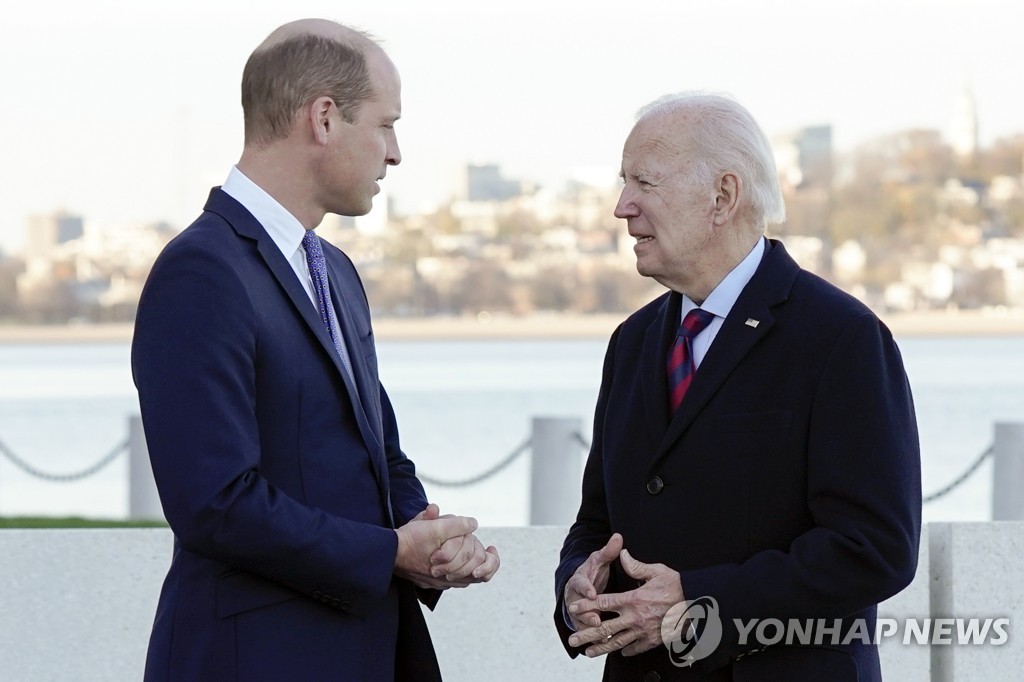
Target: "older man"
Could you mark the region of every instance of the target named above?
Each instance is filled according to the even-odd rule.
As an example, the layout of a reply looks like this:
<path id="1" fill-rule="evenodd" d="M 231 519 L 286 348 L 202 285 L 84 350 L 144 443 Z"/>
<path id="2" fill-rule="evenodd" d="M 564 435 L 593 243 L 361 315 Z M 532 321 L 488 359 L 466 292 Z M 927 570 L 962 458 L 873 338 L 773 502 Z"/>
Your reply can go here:
<path id="1" fill-rule="evenodd" d="M 326 20 L 301 20 L 278 28 L 252 53 L 243 72 L 244 151 L 223 186 L 213 190 L 201 216 L 166 248 L 155 264 L 140 301 L 131 359 L 153 468 L 165 515 L 175 535 L 173 560 L 160 597 L 144 677 L 150 681 L 440 680 L 439 670 L 417 597 L 432 607 L 443 588 L 488 580 L 498 568 L 498 554 L 476 540 L 474 519 L 442 516 L 426 499 L 413 465 L 400 448 L 394 412 L 379 379 L 368 305 L 352 261 L 313 231 L 327 213 L 365 215 L 387 170 L 401 161 L 394 125 L 401 112 L 399 73 L 383 51 L 363 34 Z"/>
<path id="2" fill-rule="evenodd" d="M 605 360 L 579 514 L 566 539 L 556 574 L 556 626 L 570 655 L 606 656 L 606 680 L 709 680 L 864 681 L 882 679 L 873 637 L 877 603 L 903 589 L 915 574 L 920 527 L 919 445 L 910 390 L 897 347 L 888 329 L 864 305 L 796 265 L 779 241 L 764 238 L 767 225 L 784 220 L 784 206 L 768 141 L 748 111 L 726 96 L 690 93 L 663 98 L 643 109 L 623 148 L 623 189 L 615 212 L 635 239 L 637 270 L 670 290 L 628 318 L 612 335 Z M 774 630 L 752 628 L 757 619 L 776 619 L 812 632 L 778 640 Z"/>

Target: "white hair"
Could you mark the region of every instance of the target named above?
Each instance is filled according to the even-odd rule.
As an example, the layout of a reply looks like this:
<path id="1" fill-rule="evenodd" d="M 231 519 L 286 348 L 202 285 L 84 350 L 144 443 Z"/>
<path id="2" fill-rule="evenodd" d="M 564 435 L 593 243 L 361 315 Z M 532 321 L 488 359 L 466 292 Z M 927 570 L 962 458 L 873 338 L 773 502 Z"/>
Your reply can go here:
<path id="1" fill-rule="evenodd" d="M 748 198 L 750 209 L 762 225 L 781 223 L 785 220 L 785 207 L 774 159 L 768 138 L 748 110 L 727 95 L 699 92 L 682 92 L 663 96 L 641 108 L 637 114 L 637 121 L 656 113 L 668 113 L 685 110 L 696 110 L 697 114 L 687 128 L 685 142 L 694 155 L 690 171 L 694 179 L 709 183 L 720 173 L 735 173 L 750 191 Z"/>

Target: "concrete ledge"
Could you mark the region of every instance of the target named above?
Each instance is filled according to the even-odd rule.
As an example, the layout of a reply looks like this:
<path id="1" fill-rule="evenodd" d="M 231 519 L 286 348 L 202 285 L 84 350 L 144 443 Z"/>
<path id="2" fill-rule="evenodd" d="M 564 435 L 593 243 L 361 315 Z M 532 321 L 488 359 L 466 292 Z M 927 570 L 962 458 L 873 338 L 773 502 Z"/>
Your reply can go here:
<path id="1" fill-rule="evenodd" d="M 146 648 L 163 576 L 171 559 L 171 531 L 163 529 L 96 530 L 0 530 L 0 585 L 4 585 L 0 616 L 0 676 L 9 682 L 116 682 L 142 679 Z"/>
<path id="2" fill-rule="evenodd" d="M 110 530 L 0 530 L 0 585 L 5 586 L 0 619 L 0 669 L 3 679 L 19 682 L 127 682 L 141 679 L 148 636 L 161 583 L 171 556 L 171 533 L 165 529 L 114 529 Z M 904 645 L 899 637 L 883 641 L 880 649 L 885 678 L 909 682 L 932 680 L 1015 680 L 1024 665 L 1024 645 L 1015 645 L 1012 627 L 1024 613 L 1024 562 L 1024 522 L 965 524 L 931 524 L 926 530 L 918 573 L 911 587 L 880 605 L 880 617 L 901 620 L 911 617 L 1009 617 L 1010 639 L 1003 646 Z M 503 567 L 492 583 L 445 594 L 436 612 L 427 614 L 446 682 L 529 680 L 600 680 L 602 660 L 568 659 L 557 639 L 551 619 L 553 600 L 553 571 L 566 529 L 562 527 L 481 528 L 481 540 L 501 548 Z"/>
<path id="3" fill-rule="evenodd" d="M 918 567 L 914 581 L 901 592 L 879 605 L 878 616 L 880 620 L 886 618 L 902 622 L 909 618 L 927 618 L 930 610 L 930 580 L 929 545 L 926 528 L 920 545 Z M 881 666 L 884 678 L 904 682 L 929 682 L 931 678 L 931 660 L 929 646 L 904 646 L 901 639 L 893 638 L 884 638 L 879 644 Z"/>
<path id="4" fill-rule="evenodd" d="M 428 613 L 427 618 L 446 682 L 478 682 L 482 680 L 549 680 L 591 682 L 602 679 L 603 659 L 569 658 L 557 636 L 552 618 L 554 607 L 554 574 L 560 549 L 568 529 L 564 527 L 530 527 L 526 528 L 483 528 L 477 534 L 485 545 L 493 544 L 498 548 L 502 559 L 502 567 L 490 584 L 446 592 L 434 613 Z"/>
<path id="5" fill-rule="evenodd" d="M 986 523 L 932 523 L 929 536 L 931 559 L 931 614 L 933 618 L 1009 618 L 1008 641 L 1003 645 L 964 646 L 938 644 L 931 647 L 933 679 L 937 682 L 948 682 L 966 680 L 1004 680 L 1019 679 L 1024 665 L 1024 643 L 1018 642 L 1014 635 L 1015 627 L 1024 622 L 1024 591 L 1020 588 L 1024 581 L 1024 524 L 1017 522 L 990 522 Z"/>

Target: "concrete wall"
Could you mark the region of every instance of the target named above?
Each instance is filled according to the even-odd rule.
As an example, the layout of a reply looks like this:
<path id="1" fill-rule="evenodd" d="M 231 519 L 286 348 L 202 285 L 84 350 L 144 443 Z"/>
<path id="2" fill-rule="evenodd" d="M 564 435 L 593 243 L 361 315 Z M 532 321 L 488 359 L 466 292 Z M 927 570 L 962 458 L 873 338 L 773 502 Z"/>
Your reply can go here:
<path id="1" fill-rule="evenodd" d="M 0 530 L 0 678 L 7 682 L 136 682 L 142 679 L 145 652 L 162 578 L 171 557 L 171 536 L 168 530 L 154 529 L 125 530 Z"/>
<path id="2" fill-rule="evenodd" d="M 124 682 L 141 680 L 148 635 L 161 582 L 170 557 L 171 535 L 164 529 L 125 530 L 0 530 L 0 677 L 6 682 Z M 899 638 L 882 640 L 881 653 L 885 678 L 905 682 L 1017 679 L 1024 666 L 1024 643 L 1018 644 L 1012 634 L 1013 625 L 1024 616 L 1024 523 L 932 524 L 923 544 L 917 579 L 908 589 L 880 606 L 881 619 L 944 615 L 1010 618 L 1010 639 L 1004 646 L 904 645 Z M 534 680 L 600 680 L 601 660 L 570 659 L 564 654 L 551 623 L 553 593 L 552 574 L 565 529 L 560 527 L 485 528 L 478 532 L 485 544 L 496 544 L 502 553 L 503 567 L 492 583 L 448 593 L 428 619 L 447 682 Z"/>
<path id="3" fill-rule="evenodd" d="M 921 542 L 917 573 L 913 582 L 900 593 L 879 605 L 878 618 L 904 619 L 909 618 L 925 618 L 929 615 L 930 601 L 930 580 L 929 543 L 925 536 Z M 885 679 L 903 682 L 929 682 L 931 675 L 929 646 L 904 646 L 901 639 L 890 637 L 881 640 L 879 644 L 882 671 Z M 1024 523 L 1020 530 L 1024 534 Z"/>
<path id="4" fill-rule="evenodd" d="M 490 583 L 459 590 L 449 590 L 427 618 L 446 682 L 513 681 L 519 680 L 580 682 L 601 680 L 604 660 L 579 657 L 574 660 L 568 657 L 556 633 L 552 618 L 554 607 L 554 572 L 562 542 L 567 531 L 565 527 L 531 527 L 523 528 L 481 529 L 477 534 L 485 545 L 493 544 L 498 548 L 502 561 L 501 569 Z"/>
<path id="5" fill-rule="evenodd" d="M 987 523 L 934 524 L 929 535 L 932 573 L 931 614 L 933 618 L 958 617 L 1009 618 L 1009 640 L 1001 646 L 977 646 L 935 645 L 931 647 L 933 679 L 937 682 L 1011 680 L 1022 679 L 1024 668 L 1024 641 L 1020 640 L 1016 628 L 1024 623 L 1024 535 L 1022 522 L 991 522 Z"/>

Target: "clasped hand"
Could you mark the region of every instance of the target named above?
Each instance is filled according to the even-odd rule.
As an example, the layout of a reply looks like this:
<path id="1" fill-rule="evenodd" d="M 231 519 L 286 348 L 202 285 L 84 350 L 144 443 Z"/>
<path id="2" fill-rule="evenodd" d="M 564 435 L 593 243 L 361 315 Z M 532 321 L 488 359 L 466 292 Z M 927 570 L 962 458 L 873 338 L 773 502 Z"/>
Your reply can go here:
<path id="1" fill-rule="evenodd" d="M 615 532 L 603 548 L 592 553 L 568 581 L 564 593 L 564 601 L 576 632 L 569 637 L 569 644 L 575 647 L 589 645 L 584 653 L 590 658 L 620 650 L 626 656 L 637 655 L 661 645 L 662 620 L 670 608 L 684 600 L 679 573 L 663 564 L 646 564 L 635 559 L 624 549 L 622 536 Z M 607 586 L 611 563 L 618 558 L 626 575 L 637 580 L 641 584 L 636 589 L 620 593 L 602 593 Z M 615 612 L 616 617 L 602 621 L 600 613 Z"/>
<path id="2" fill-rule="evenodd" d="M 446 589 L 450 587 L 465 587 L 474 583 L 489 581 L 500 567 L 500 559 L 494 546 L 484 547 L 474 534 L 478 526 L 476 520 L 470 517 L 447 515 L 441 516 L 437 504 L 430 504 L 410 521 L 396 530 L 398 538 L 398 550 L 395 563 L 395 574 L 412 582 L 419 587 L 434 589 Z"/>

